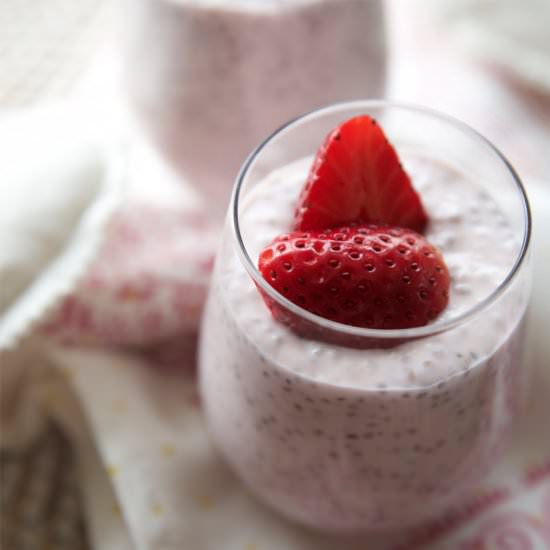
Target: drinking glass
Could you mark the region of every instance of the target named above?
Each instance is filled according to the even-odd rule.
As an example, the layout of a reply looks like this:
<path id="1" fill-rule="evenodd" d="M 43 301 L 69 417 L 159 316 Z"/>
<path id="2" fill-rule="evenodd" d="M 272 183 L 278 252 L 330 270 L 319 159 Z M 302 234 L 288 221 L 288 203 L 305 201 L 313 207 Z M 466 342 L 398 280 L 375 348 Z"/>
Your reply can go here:
<path id="1" fill-rule="evenodd" d="M 382 96 L 385 84 L 386 48 L 384 15 L 381 0 L 126 0 L 122 14 L 120 32 L 122 45 L 125 89 L 139 119 L 158 148 L 184 178 L 208 199 L 209 208 L 223 220 L 234 179 L 243 159 L 264 136 L 290 118 L 333 101 Z"/>
<path id="2" fill-rule="evenodd" d="M 332 105 L 297 118 L 273 133 L 250 154 L 237 177 L 202 325 L 200 352 L 200 387 L 209 430 L 220 452 L 253 494 L 288 518 L 317 529 L 344 532 L 365 531 L 411 525 L 430 518 L 461 498 L 500 456 L 522 399 L 525 376 L 521 360 L 524 335 L 524 315 L 529 294 L 529 246 L 531 223 L 525 192 L 515 171 L 497 149 L 467 125 L 434 111 L 412 106 L 365 100 Z M 252 199 L 268 174 L 315 152 L 325 135 L 346 119 L 365 113 L 377 119 L 406 165 L 407 158 L 419 154 L 478 184 L 505 217 L 514 237 L 508 244 L 506 274 L 484 297 L 465 310 L 420 327 L 401 330 L 376 330 L 343 325 L 314 315 L 279 295 L 257 271 L 256 220 L 270 215 L 265 212 L 254 213 Z M 306 338 L 272 319 L 257 289 L 310 327 Z M 373 362 L 391 365 L 385 380 L 370 383 L 366 371 Z M 459 213 L 480 224 L 476 209 L 477 196 L 472 196 L 468 212 Z M 404 376 L 404 372 L 430 373 L 429 382 Z M 362 375 L 356 381 L 342 367 Z M 331 371 L 330 379 L 316 374 Z M 451 185 L 461 186 L 460 178 Z"/>

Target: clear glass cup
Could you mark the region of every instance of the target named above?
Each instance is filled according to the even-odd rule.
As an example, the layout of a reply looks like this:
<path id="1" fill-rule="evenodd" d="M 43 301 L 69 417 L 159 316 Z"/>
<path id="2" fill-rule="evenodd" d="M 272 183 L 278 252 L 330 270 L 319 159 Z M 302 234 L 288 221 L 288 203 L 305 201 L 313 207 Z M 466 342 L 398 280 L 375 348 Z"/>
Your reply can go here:
<path id="1" fill-rule="evenodd" d="M 376 0 L 127 0 L 123 5 L 120 29 L 123 55 L 124 81 L 130 101 L 153 142 L 171 163 L 208 201 L 209 208 L 222 218 L 227 206 L 234 179 L 244 158 L 265 135 L 292 117 L 334 101 L 383 96 L 386 67 L 386 43 L 383 1 Z"/>
<path id="2" fill-rule="evenodd" d="M 202 326 L 200 353 L 200 387 L 209 429 L 220 451 L 252 493 L 290 519 L 321 530 L 351 532 L 407 526 L 429 519 L 459 499 L 500 456 L 521 402 L 525 380 L 521 357 L 524 334 L 524 315 L 529 295 L 529 246 L 531 226 L 528 203 L 521 182 L 509 163 L 487 140 L 461 122 L 425 109 L 379 101 L 359 101 L 332 105 L 293 120 L 266 139 L 245 161 L 235 185 Z M 256 268 L 257 220 L 270 215 L 262 212 L 255 215 L 250 200 L 267 173 L 314 153 L 326 134 L 344 120 L 366 112 L 378 120 L 404 162 L 418 154 L 461 174 L 452 185 L 463 186 L 461 177 L 477 182 L 506 218 L 510 232 L 503 277 L 480 300 L 454 315 L 445 316 L 426 326 L 403 330 L 372 330 L 342 325 L 316 316 L 283 298 L 263 279 Z M 258 287 L 270 298 L 311 325 L 310 338 L 301 337 L 273 320 L 258 291 Z M 479 226 L 478 198 L 473 196 L 466 217 Z M 385 365 L 370 382 L 366 369 Z M 349 372 L 361 374 L 356 380 Z"/>

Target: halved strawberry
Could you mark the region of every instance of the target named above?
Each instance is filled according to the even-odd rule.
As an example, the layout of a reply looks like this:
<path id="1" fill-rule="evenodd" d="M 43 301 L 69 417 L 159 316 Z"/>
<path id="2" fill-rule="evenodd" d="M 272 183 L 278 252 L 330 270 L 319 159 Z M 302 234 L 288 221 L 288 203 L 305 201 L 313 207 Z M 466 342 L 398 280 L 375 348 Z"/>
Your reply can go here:
<path id="1" fill-rule="evenodd" d="M 348 120 L 330 133 L 318 150 L 307 180 L 300 196 L 295 214 L 294 229 L 299 230 L 323 229 L 353 222 L 381 223 L 409 228 L 421 233 L 424 229 L 428 219 L 420 200 L 400 162 L 395 151 L 377 122 L 368 115 L 363 115 Z"/>
<path id="2" fill-rule="evenodd" d="M 410 230 L 396 227 L 368 224 L 317 231 L 299 231 L 279 236 L 260 253 L 259 270 L 269 284 L 290 301 L 315 314 L 334 321 L 354 326 L 381 329 L 396 329 L 422 326 L 436 318 L 447 305 L 449 289 L 449 273 L 440 252 L 419 234 Z M 262 294 L 274 317 L 301 333 L 308 335 L 307 325 L 278 302 Z"/>

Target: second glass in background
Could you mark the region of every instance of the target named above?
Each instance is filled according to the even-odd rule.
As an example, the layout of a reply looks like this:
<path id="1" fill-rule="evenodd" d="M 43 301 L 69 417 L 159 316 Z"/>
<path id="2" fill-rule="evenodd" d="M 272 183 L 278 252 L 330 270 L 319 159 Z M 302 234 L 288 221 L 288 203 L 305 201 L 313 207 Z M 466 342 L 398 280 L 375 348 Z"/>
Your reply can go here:
<path id="1" fill-rule="evenodd" d="M 331 102 L 383 95 L 386 63 L 385 31 L 381 2 L 377 0 L 206 0 L 127 0 L 121 19 L 125 83 L 133 105 L 154 142 L 163 154 L 191 184 L 204 193 L 215 213 L 222 215 L 225 210 L 236 173 L 246 155 L 272 129 L 303 112 Z"/>

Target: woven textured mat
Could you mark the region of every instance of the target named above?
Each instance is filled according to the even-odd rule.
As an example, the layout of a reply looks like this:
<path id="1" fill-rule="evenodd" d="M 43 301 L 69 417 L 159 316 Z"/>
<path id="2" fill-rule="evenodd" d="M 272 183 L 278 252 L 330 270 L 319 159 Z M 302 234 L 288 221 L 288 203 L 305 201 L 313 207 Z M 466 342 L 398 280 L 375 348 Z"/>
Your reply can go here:
<path id="1" fill-rule="evenodd" d="M 114 0 L 0 0 L 0 110 L 31 105 L 45 99 L 63 98 L 73 88 L 88 66 L 112 21 Z M 55 426 L 50 425 L 32 447 L 22 452 L 0 452 L 0 549 L 5 550 L 84 550 L 88 548 L 76 478 L 76 468 L 72 450 L 67 440 Z"/>
<path id="2" fill-rule="evenodd" d="M 79 497 L 73 453 L 67 440 L 55 426 L 50 425 L 32 447 L 20 453 L 2 452 L 0 466 L 1 482 L 0 486 L 1 514 L 0 547 L 5 550 L 84 550 L 88 548 Z"/>

